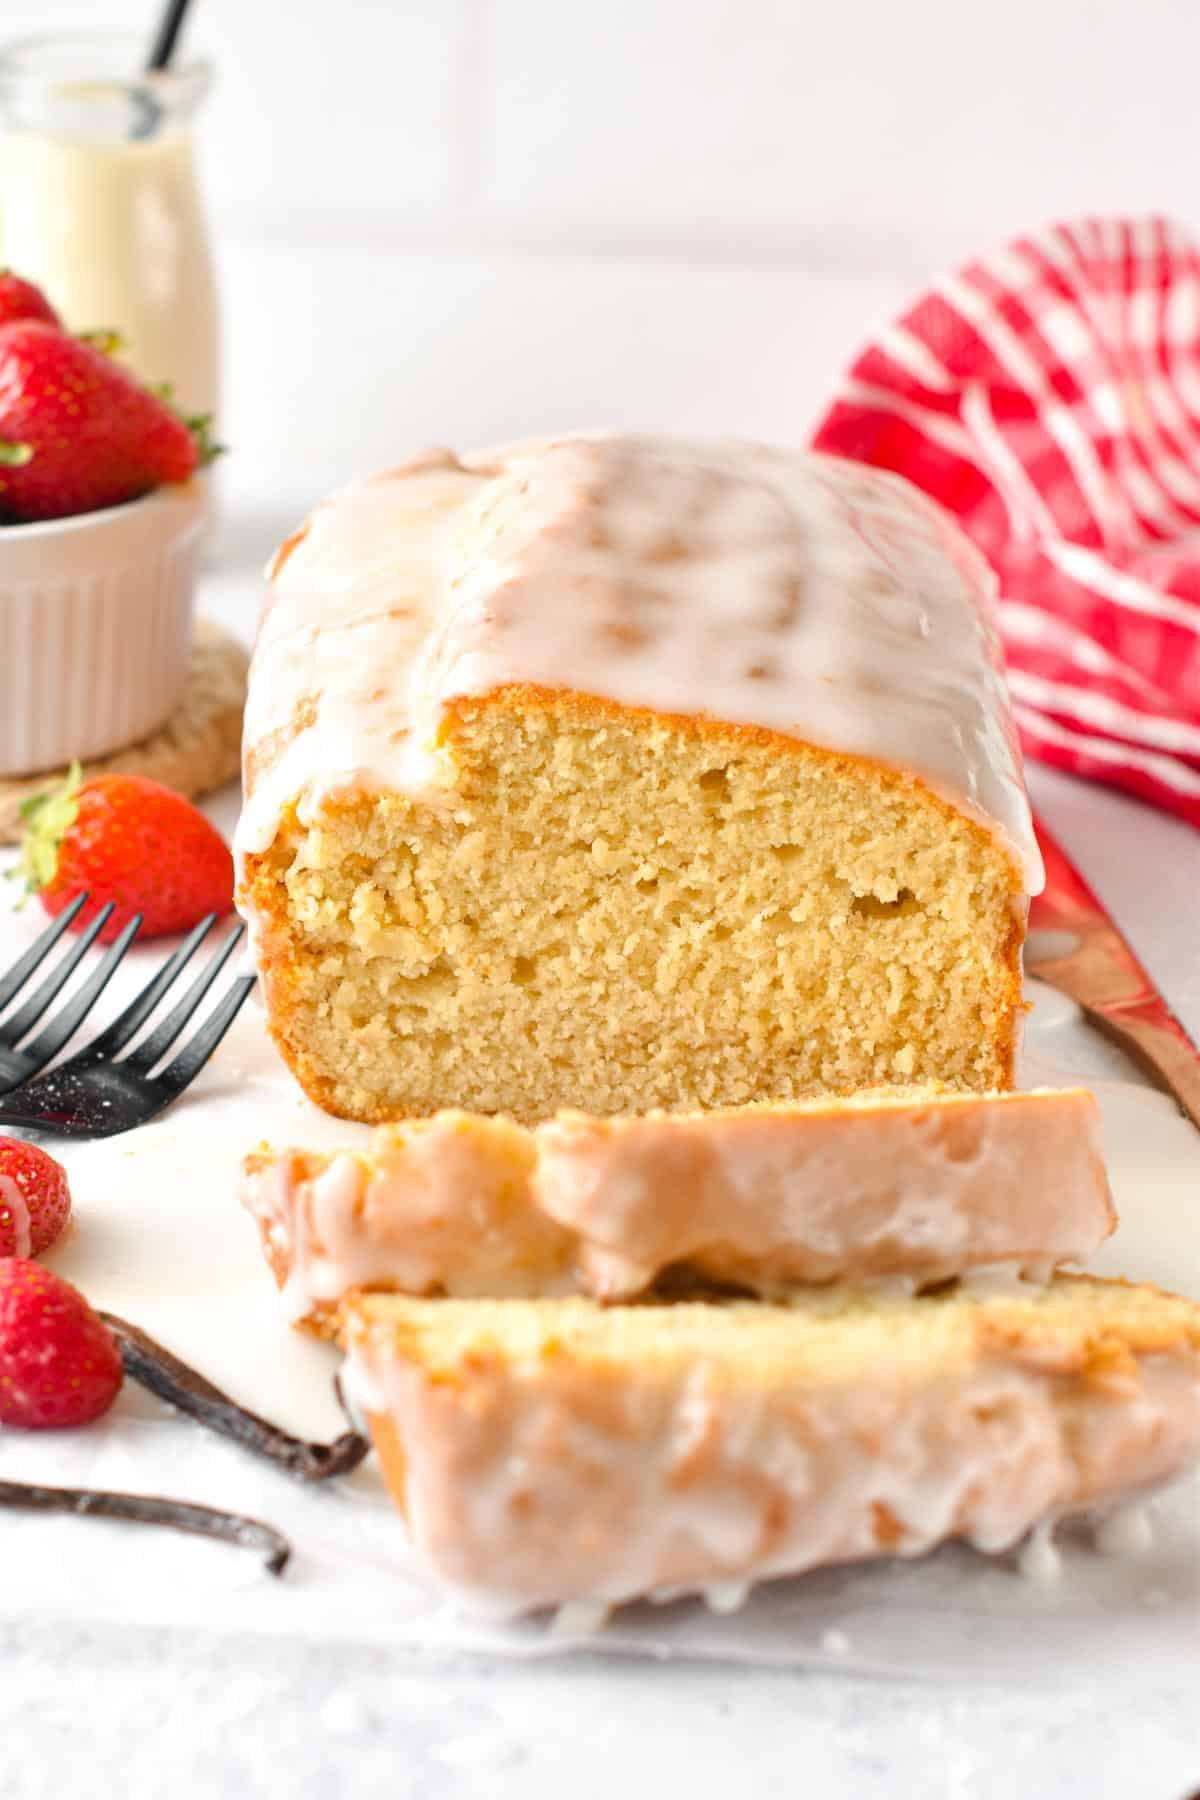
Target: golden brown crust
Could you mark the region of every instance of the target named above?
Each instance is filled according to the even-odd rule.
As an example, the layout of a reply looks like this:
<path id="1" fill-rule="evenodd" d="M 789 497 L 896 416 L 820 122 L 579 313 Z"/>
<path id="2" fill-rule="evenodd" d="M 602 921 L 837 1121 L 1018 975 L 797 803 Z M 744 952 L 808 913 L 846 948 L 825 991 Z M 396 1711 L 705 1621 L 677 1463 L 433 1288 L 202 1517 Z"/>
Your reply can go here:
<path id="1" fill-rule="evenodd" d="M 1155 1285 L 1116 1278 L 1101 1282 L 1091 1277 L 1059 1273 L 1053 1286 L 1065 1290 L 1103 1289 L 1115 1297 L 1123 1294 L 1147 1301 L 1147 1313 L 1115 1318 L 1102 1315 L 1092 1321 L 1084 1320 L 1064 1339 L 1060 1321 L 1022 1301 L 999 1302 L 977 1322 L 976 1345 L 980 1354 L 1004 1357 L 1026 1367 L 1045 1369 L 1108 1386 L 1117 1372 L 1130 1368 L 1135 1358 L 1200 1349 L 1200 1307 Z"/>
<path id="2" fill-rule="evenodd" d="M 273 586 L 291 556 L 307 537 L 311 529 L 311 519 L 308 519 L 281 542 L 266 570 L 266 579 L 268 586 L 267 596 L 264 605 L 264 612 L 273 602 Z"/>

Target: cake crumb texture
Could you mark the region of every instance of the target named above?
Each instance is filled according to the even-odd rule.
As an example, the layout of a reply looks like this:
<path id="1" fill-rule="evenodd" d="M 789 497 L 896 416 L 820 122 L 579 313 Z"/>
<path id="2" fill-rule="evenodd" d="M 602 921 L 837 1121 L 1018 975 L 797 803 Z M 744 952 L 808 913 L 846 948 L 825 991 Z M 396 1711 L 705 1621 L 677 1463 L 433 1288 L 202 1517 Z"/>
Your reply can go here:
<path id="1" fill-rule="evenodd" d="M 667 716 L 571 693 L 522 688 L 454 702 L 444 713 L 436 747 L 442 783 L 435 792 L 355 791 L 327 798 L 308 825 L 287 807 L 269 848 L 245 856 L 242 904 L 254 917 L 272 1031 L 298 1078 L 317 1103 L 342 1115 L 376 1122 L 453 1106 L 533 1120 L 568 1105 L 599 1113 L 728 1105 L 900 1082 L 982 1091 L 1010 1087 L 1020 999 L 1021 875 L 998 839 L 912 776 L 754 728 Z"/>

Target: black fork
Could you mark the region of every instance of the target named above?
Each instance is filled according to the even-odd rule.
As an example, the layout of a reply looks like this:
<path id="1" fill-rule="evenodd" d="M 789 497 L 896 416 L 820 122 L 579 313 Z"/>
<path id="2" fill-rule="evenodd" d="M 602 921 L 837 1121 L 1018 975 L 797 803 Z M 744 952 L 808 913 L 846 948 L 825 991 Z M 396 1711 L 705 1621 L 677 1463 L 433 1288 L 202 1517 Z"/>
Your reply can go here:
<path id="1" fill-rule="evenodd" d="M 67 951 L 17 1009 L 0 1023 L 0 1095 L 26 1082 L 44 1069 L 83 1023 L 124 956 L 142 921 L 136 914 L 75 994 L 59 1008 L 37 1037 L 28 1043 L 23 1042 L 57 997 L 113 912 L 111 902 L 97 913 Z M 0 980 L 0 1012 L 18 997 L 89 898 L 82 892 Z"/>
<path id="2" fill-rule="evenodd" d="M 254 976 L 239 976 L 167 1066 L 159 1068 L 190 1022 L 244 934 L 242 923 L 229 933 L 169 1013 L 130 1053 L 121 1055 L 213 928 L 217 915 L 209 913 L 123 1011 L 95 1040 L 52 1070 L 23 1079 L 23 1085 L 0 1095 L 0 1126 L 9 1125 L 51 1135 L 93 1137 L 116 1135 L 148 1121 L 186 1089 L 215 1051 L 253 987 Z M 22 1055 L 41 1057 L 36 1067 L 41 1070 L 83 1020 L 132 941 L 138 921 L 131 921 L 77 994 Z M 0 1006 L 15 997 L 87 898 L 82 895 L 0 983 Z M 71 964 L 59 980 L 60 964 L 20 1011 L 29 1013 L 19 1035 L 24 1036 L 55 996 L 108 916 L 109 908 L 95 920 L 63 961 Z"/>

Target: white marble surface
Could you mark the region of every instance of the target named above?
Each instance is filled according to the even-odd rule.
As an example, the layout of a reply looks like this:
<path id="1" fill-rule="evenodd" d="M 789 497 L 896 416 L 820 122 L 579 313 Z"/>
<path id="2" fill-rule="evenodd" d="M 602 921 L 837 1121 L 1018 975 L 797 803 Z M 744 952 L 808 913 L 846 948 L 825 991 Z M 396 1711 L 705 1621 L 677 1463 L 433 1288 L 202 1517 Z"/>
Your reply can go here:
<path id="1" fill-rule="evenodd" d="M 414 1657 L 340 1641 L 325 1647 L 221 1629 L 110 1628 L 42 1620 L 0 1626 L 0 1790 L 7 1800 L 43 1800 L 74 1792 L 146 1796 L 388 1796 L 656 1794 L 675 1780 L 699 1796 L 800 1787 L 813 1796 L 1071 1800 L 1181 1800 L 1200 1784 L 1200 1734 L 1191 1669 L 1136 1694 L 1094 1677 L 1083 1658 L 1048 1692 L 980 1686 L 967 1665 L 954 1685 L 587 1659 L 557 1665 Z M 904 289 L 894 278 L 810 278 L 791 270 L 470 252 L 301 251 L 258 245 L 227 254 L 232 453 L 221 475 L 221 518 L 203 605 L 248 635 L 259 603 L 255 570 L 307 501 L 331 482 L 432 439 L 472 442 L 567 424 L 642 424 L 800 440 L 833 366 Z M 1036 801 L 1105 897 L 1190 1027 L 1200 1033 L 1200 961 L 1195 938 L 1200 836 L 1119 798 L 1037 771 Z"/>
<path id="2" fill-rule="evenodd" d="M 1184 1800 L 1200 1782 L 1194 1682 L 1162 1690 L 1153 1702 L 1100 1696 L 1089 1689 L 1085 1674 L 1049 1704 L 1028 1693 L 981 1689 L 968 1682 L 939 1691 L 914 1685 L 694 1666 L 665 1669 L 597 1660 L 522 1668 L 466 1659 L 447 1666 L 340 1646 L 335 1654 L 237 1636 L 34 1627 L 0 1629 L 0 1772 L 5 1800 L 173 1800 L 552 1800 L 645 1800 L 678 1791 L 698 1800 L 795 1794 L 814 1800 Z"/>

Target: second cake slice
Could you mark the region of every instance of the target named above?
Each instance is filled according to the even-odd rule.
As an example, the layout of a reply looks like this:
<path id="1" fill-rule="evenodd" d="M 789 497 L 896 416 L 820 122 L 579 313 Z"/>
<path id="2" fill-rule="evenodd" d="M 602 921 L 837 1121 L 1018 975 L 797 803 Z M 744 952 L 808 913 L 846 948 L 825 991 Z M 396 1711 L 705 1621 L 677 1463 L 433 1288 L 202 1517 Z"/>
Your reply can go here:
<path id="1" fill-rule="evenodd" d="M 378 1129 L 367 1151 L 260 1150 L 246 1159 L 243 1199 L 260 1226 L 265 1253 L 293 1317 L 317 1324 L 354 1288 L 459 1296 L 531 1296 L 580 1293 L 611 1301 L 639 1294 L 672 1268 L 768 1294 L 802 1285 L 899 1277 L 923 1287 L 996 1263 L 1055 1265 L 1084 1258 L 1110 1233 L 1115 1222 L 1101 1155 L 1098 1107 L 1091 1093 L 1075 1089 L 977 1097 L 929 1090 L 883 1090 L 848 1098 L 675 1115 L 653 1113 L 606 1120 L 567 1112 L 530 1130 L 504 1119 L 449 1112 Z"/>

